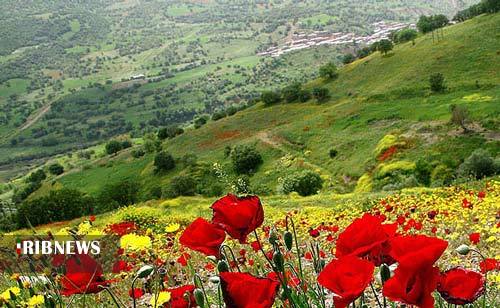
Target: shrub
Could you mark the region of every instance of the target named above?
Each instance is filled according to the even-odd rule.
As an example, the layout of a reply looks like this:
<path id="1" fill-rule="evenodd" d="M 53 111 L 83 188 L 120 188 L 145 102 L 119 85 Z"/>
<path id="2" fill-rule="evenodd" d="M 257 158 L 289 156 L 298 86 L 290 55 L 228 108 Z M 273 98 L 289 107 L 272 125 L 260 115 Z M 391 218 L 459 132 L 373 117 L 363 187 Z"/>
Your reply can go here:
<path id="1" fill-rule="evenodd" d="M 28 223 L 34 226 L 59 221 L 67 220 L 77 218 L 88 214 L 91 212 L 94 202 L 93 198 L 86 196 L 82 193 L 76 190 L 64 188 L 60 190 L 50 191 L 48 195 L 33 200 L 27 201 L 21 204 L 18 210 L 17 217 L 19 227 L 27 227 Z"/>
<path id="2" fill-rule="evenodd" d="M 313 97 L 319 102 L 323 102 L 324 101 L 330 97 L 329 91 L 327 88 L 319 87 L 315 87 L 314 89 L 313 87 L 312 93 Z"/>
<path id="3" fill-rule="evenodd" d="M 443 186 L 451 184 L 454 179 L 454 173 L 452 169 L 445 165 L 441 164 L 437 166 L 436 166 L 432 172 L 431 175 L 431 182 L 432 186 L 436 187 Z"/>
<path id="4" fill-rule="evenodd" d="M 460 126 L 463 130 L 464 133 L 468 132 L 468 129 L 466 125 L 469 121 L 470 116 L 467 107 L 463 105 L 457 105 L 453 104 L 450 106 L 451 114 L 451 120 L 450 120 L 452 124 Z"/>
<path id="5" fill-rule="evenodd" d="M 59 175 L 63 173 L 64 171 L 64 167 L 58 163 L 52 163 L 48 168 L 49 172 L 54 175 Z"/>
<path id="6" fill-rule="evenodd" d="M 355 192 L 359 193 L 360 192 L 371 192 L 373 187 L 373 181 L 371 176 L 369 176 L 371 175 L 367 173 L 365 174 L 364 174 L 358 179 L 357 184 L 355 190 Z"/>
<path id="7" fill-rule="evenodd" d="M 342 63 L 346 65 L 347 64 L 351 63 L 356 59 L 354 55 L 350 53 L 346 54 L 345 54 L 342 59 Z"/>
<path id="8" fill-rule="evenodd" d="M 281 94 L 275 91 L 266 91 L 261 94 L 261 99 L 263 103 L 267 106 L 279 103 L 281 100 Z"/>
<path id="9" fill-rule="evenodd" d="M 415 171 L 415 176 L 419 183 L 426 186 L 429 186 L 431 182 L 431 174 L 433 169 L 432 168 L 431 164 L 425 159 L 420 159 L 416 162 Z"/>
<path id="10" fill-rule="evenodd" d="M 154 159 L 155 172 L 169 171 L 175 168 L 175 162 L 173 156 L 169 153 L 164 151 L 160 151 L 162 152 L 157 153 Z"/>
<path id="11" fill-rule="evenodd" d="M 213 113 L 211 118 L 212 120 L 213 121 L 217 121 L 227 116 L 226 112 L 224 111 L 218 111 Z"/>
<path id="12" fill-rule="evenodd" d="M 172 178 L 169 186 L 166 192 L 166 196 L 170 198 L 174 198 L 180 196 L 193 196 L 196 191 L 196 181 L 192 176 L 188 175 L 179 175 Z"/>
<path id="13" fill-rule="evenodd" d="M 163 140 L 167 138 L 172 138 L 176 137 L 176 136 L 184 133 L 184 130 L 176 125 L 170 125 L 159 130 L 157 135 L 159 139 Z"/>
<path id="14" fill-rule="evenodd" d="M 42 169 L 38 169 L 30 174 L 30 175 L 27 179 L 28 182 L 33 183 L 38 183 L 46 179 L 46 174 Z"/>
<path id="15" fill-rule="evenodd" d="M 322 188 L 323 182 L 319 174 L 309 170 L 305 170 L 293 174 L 288 176 L 284 179 L 283 186 L 283 191 L 287 194 L 291 192 L 296 192 L 302 196 L 308 196 L 316 193 Z"/>
<path id="16" fill-rule="evenodd" d="M 398 43 L 402 43 L 410 41 L 414 41 L 418 34 L 416 30 L 408 28 L 400 30 L 396 34 L 396 42 Z"/>
<path id="17" fill-rule="evenodd" d="M 319 75 L 323 78 L 331 80 L 337 79 L 339 74 L 336 66 L 335 63 L 331 62 L 329 62 L 329 63 L 320 67 L 319 71 Z"/>
<path id="18" fill-rule="evenodd" d="M 435 73 L 431 75 L 430 74 L 429 81 L 431 91 L 436 93 L 438 92 L 442 92 L 446 90 L 445 79 L 442 73 Z"/>
<path id="19" fill-rule="evenodd" d="M 471 176 L 477 179 L 493 175 L 497 172 L 497 167 L 494 160 L 491 156 L 489 152 L 483 149 L 477 149 L 459 166 L 458 171 L 458 175 L 462 177 L 469 177 Z"/>
<path id="20" fill-rule="evenodd" d="M 207 118 L 204 116 L 203 116 L 196 118 L 194 121 L 194 127 L 197 129 L 201 127 L 207 123 Z"/>
<path id="21" fill-rule="evenodd" d="M 138 200 L 139 183 L 132 181 L 127 180 L 114 184 L 109 184 L 104 186 L 99 195 L 98 200 L 97 212 L 101 213 L 113 210 L 120 207 L 130 205 L 136 203 Z"/>
<path id="22" fill-rule="evenodd" d="M 283 99 L 288 103 L 294 102 L 300 99 L 299 98 L 299 97 L 301 89 L 301 84 L 297 82 L 286 87 L 282 89 Z"/>
<path id="23" fill-rule="evenodd" d="M 263 163 L 262 155 L 256 150 L 255 146 L 245 145 L 239 145 L 234 148 L 231 152 L 231 158 L 235 172 L 238 174 L 249 174 L 255 172 L 258 166 Z"/>
<path id="24" fill-rule="evenodd" d="M 307 89 L 304 89 L 300 90 L 298 97 L 299 102 L 306 102 L 311 99 L 312 94 L 311 96 L 311 91 Z"/>
<path id="25" fill-rule="evenodd" d="M 386 39 L 383 39 L 379 41 L 377 45 L 377 50 L 381 52 L 381 53 L 385 55 L 390 51 L 393 49 L 393 44 L 390 40 Z"/>
<path id="26" fill-rule="evenodd" d="M 137 149 L 133 149 L 131 153 L 132 157 L 137 158 L 139 158 L 145 155 L 145 152 L 143 148 L 139 148 Z"/>
<path id="27" fill-rule="evenodd" d="M 332 148 L 332 149 L 329 150 L 329 156 L 332 160 L 334 158 L 338 155 L 338 151 L 337 150 Z"/>
<path id="28" fill-rule="evenodd" d="M 106 152 L 108 155 L 115 154 L 121 150 L 122 148 L 122 143 L 116 140 L 112 140 L 108 142 L 105 147 Z"/>
<path id="29" fill-rule="evenodd" d="M 132 142 L 129 140 L 125 140 L 121 142 L 121 145 L 122 149 L 126 149 L 132 147 Z"/>
<path id="30" fill-rule="evenodd" d="M 228 145 L 226 145 L 224 149 L 224 157 L 226 157 L 226 158 L 230 156 L 232 149 L 232 147 Z"/>
<path id="31" fill-rule="evenodd" d="M 397 172 L 402 173 L 409 173 L 413 171 L 415 169 L 416 165 L 414 162 L 403 160 L 389 163 L 383 163 L 379 165 L 379 169 L 377 175 L 378 179 L 392 174 L 393 173 Z"/>

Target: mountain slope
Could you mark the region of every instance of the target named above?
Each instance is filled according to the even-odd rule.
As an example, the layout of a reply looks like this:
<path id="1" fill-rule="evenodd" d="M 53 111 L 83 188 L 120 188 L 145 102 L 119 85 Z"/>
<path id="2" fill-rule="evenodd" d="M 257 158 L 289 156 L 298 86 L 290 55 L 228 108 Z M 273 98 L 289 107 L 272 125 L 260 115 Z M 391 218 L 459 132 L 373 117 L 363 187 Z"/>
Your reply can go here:
<path id="1" fill-rule="evenodd" d="M 279 191 L 280 179 L 294 171 L 306 168 L 319 172 L 326 181 L 325 190 L 348 191 L 353 189 L 358 178 L 364 174 L 374 175 L 381 170 L 382 164 L 374 150 L 381 139 L 390 133 L 405 143 L 388 162 L 405 162 L 414 163 L 420 158 L 428 160 L 434 167 L 441 166 L 451 169 L 455 168 L 476 148 L 485 148 L 496 156 L 500 145 L 498 128 L 500 109 L 499 101 L 500 87 L 499 34 L 500 14 L 482 16 L 445 28 L 443 38 L 435 42 L 430 34 L 417 38 L 415 46 L 410 42 L 398 46 L 387 56 L 376 53 L 343 67 L 337 80 L 330 82 L 318 79 L 309 83 L 307 87 L 323 86 L 329 88 L 332 96 L 328 102 L 320 104 L 314 102 L 276 105 L 268 107 L 258 104 L 233 116 L 209 123 L 199 129 L 191 129 L 176 138 L 164 142 L 163 148 L 179 158 L 186 154 L 197 155 L 198 169 L 209 170 L 214 162 L 220 163 L 223 169 L 231 175 L 230 160 L 224 156 L 224 147 L 245 143 L 256 144 L 265 162 L 251 178 L 252 185 L 261 192 L 275 193 Z M 176 169 L 166 174 L 158 175 L 153 172 L 153 154 L 138 159 L 132 158 L 129 149 L 116 157 L 101 157 L 98 162 L 78 162 L 86 168 L 76 169 L 44 186 L 37 195 L 53 187 L 65 186 L 97 194 L 100 185 L 130 179 L 140 182 L 142 198 L 149 198 L 150 189 L 167 186 L 172 177 L 180 173 L 193 173 L 193 168 L 178 163 Z M 451 103 L 467 106 L 473 121 L 470 125 L 474 132 L 466 135 L 449 124 Z M 449 90 L 441 94 L 431 94 L 428 88 L 429 75 L 438 72 L 444 74 Z M 330 149 L 338 150 L 338 155 L 332 159 L 329 155 Z"/>

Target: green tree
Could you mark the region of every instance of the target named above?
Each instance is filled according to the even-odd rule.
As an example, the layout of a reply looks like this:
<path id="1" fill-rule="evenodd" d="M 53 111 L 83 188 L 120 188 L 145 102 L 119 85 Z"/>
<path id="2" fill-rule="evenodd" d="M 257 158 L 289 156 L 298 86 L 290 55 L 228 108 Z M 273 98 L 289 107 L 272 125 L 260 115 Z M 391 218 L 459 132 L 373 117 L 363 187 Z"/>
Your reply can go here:
<path id="1" fill-rule="evenodd" d="M 169 138 L 173 138 L 180 134 L 184 133 L 184 130 L 180 127 L 176 125 L 169 125 L 169 126 L 162 128 L 159 130 L 157 135 L 160 140 L 163 140 Z"/>
<path id="2" fill-rule="evenodd" d="M 323 102 L 329 98 L 330 97 L 330 93 L 328 89 L 323 87 L 315 87 L 314 89 L 313 87 L 312 93 L 313 97 L 319 102 Z"/>
<path id="3" fill-rule="evenodd" d="M 344 55 L 342 59 L 342 63 L 346 65 L 347 64 L 351 63 L 352 62 L 356 59 L 354 55 L 350 53 L 348 53 Z"/>
<path id="4" fill-rule="evenodd" d="M 180 196 L 191 196 L 195 195 L 196 189 L 196 180 L 192 176 L 188 175 L 178 175 L 172 179 L 166 193 L 167 197 L 174 198 Z"/>
<path id="5" fill-rule="evenodd" d="M 64 167 L 58 163 L 52 163 L 48 168 L 49 172 L 54 175 L 59 175 L 63 173 L 64 171 Z"/>
<path id="6" fill-rule="evenodd" d="M 468 133 L 468 129 L 466 125 L 469 121 L 469 113 L 467 107 L 463 105 L 457 105 L 453 104 L 450 106 L 451 114 L 451 123 L 461 127 L 462 128 L 464 133 Z"/>
<path id="7" fill-rule="evenodd" d="M 300 93 L 302 85 L 298 82 L 296 82 L 282 89 L 283 100 L 284 98 L 285 102 L 290 103 L 297 101 L 299 98 Z"/>
<path id="8" fill-rule="evenodd" d="M 480 179 L 484 177 L 491 176 L 499 172 L 498 167 L 495 163 L 495 161 L 489 152 L 483 149 L 476 149 L 469 157 L 465 159 L 463 163 L 459 166 L 458 170 L 458 174 L 462 177 L 468 177 L 472 176 L 476 178 L 476 179 Z"/>
<path id="9" fill-rule="evenodd" d="M 283 184 L 283 189 L 285 193 L 296 192 L 302 196 L 307 196 L 318 193 L 318 191 L 322 188 L 323 182 L 320 175 L 310 170 L 306 170 L 297 172 L 290 175 L 285 178 Z"/>
<path id="10" fill-rule="evenodd" d="M 106 152 L 108 155 L 115 154 L 121 150 L 122 148 L 122 143 L 116 140 L 112 140 L 108 142 L 105 147 Z"/>
<path id="11" fill-rule="evenodd" d="M 121 182 L 113 184 L 108 184 L 104 186 L 99 195 L 98 199 L 97 212 L 102 213 L 110 211 L 118 208 L 124 206 L 130 205 L 135 203 L 138 201 L 139 183 L 135 181 L 126 180 Z"/>
<path id="12" fill-rule="evenodd" d="M 435 73 L 429 76 L 429 83 L 431 91 L 434 92 L 443 92 L 446 88 L 444 75 L 440 73 Z"/>
<path id="13" fill-rule="evenodd" d="M 261 101 L 267 106 L 279 103 L 280 101 L 281 103 L 281 94 L 275 91 L 266 91 L 261 94 Z"/>
<path id="14" fill-rule="evenodd" d="M 393 49 L 393 44 L 390 40 L 386 39 L 383 39 L 378 42 L 377 48 L 382 54 L 386 55 L 387 53 Z"/>
<path id="15" fill-rule="evenodd" d="M 334 62 L 330 62 L 320 67 L 319 72 L 320 76 L 325 79 L 333 80 L 338 78 L 338 71 L 336 66 Z"/>
<path id="16" fill-rule="evenodd" d="M 235 172 L 238 174 L 250 174 L 255 172 L 259 165 L 263 163 L 263 160 L 261 155 L 254 146 L 248 145 L 239 145 L 234 148 L 231 152 L 231 158 Z"/>
<path id="17" fill-rule="evenodd" d="M 154 159 L 155 172 L 159 172 L 168 171 L 174 169 L 175 167 L 175 161 L 172 155 L 169 153 L 165 151 L 160 151 L 162 152 L 157 153 Z"/>
<path id="18" fill-rule="evenodd" d="M 400 30 L 396 34 L 396 42 L 398 43 L 402 43 L 415 40 L 418 34 L 416 30 L 408 28 Z"/>
<path id="19" fill-rule="evenodd" d="M 47 176 L 45 172 L 41 169 L 38 169 L 30 174 L 30 175 L 27 179 L 28 182 L 35 183 L 39 183 L 44 180 L 45 180 Z"/>

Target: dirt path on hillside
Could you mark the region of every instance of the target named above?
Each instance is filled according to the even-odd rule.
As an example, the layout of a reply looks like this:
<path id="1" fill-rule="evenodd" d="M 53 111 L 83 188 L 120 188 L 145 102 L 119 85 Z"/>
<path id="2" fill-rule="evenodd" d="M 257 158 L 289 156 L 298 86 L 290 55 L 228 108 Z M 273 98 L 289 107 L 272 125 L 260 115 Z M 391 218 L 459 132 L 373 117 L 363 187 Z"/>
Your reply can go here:
<path id="1" fill-rule="evenodd" d="M 44 106 L 33 116 L 28 117 L 28 118 L 24 124 L 19 128 L 19 132 L 20 132 L 28 128 L 34 124 L 37 121 L 50 110 L 51 106 L 51 103 L 49 103 Z"/>

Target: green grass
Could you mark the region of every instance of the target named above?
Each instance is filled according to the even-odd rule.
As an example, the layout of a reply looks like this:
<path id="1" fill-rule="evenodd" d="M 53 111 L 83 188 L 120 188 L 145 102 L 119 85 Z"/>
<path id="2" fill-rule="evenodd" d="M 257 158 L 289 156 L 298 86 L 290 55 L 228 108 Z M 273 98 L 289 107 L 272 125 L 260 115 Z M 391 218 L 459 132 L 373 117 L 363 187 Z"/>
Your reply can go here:
<path id="1" fill-rule="evenodd" d="M 209 123 L 201 128 L 188 130 L 184 134 L 164 143 L 163 147 L 178 158 L 188 153 L 196 154 L 199 161 L 210 164 L 218 162 L 231 174 L 230 160 L 223 155 L 225 147 L 245 143 L 256 144 L 264 159 L 264 163 L 250 181 L 276 194 L 279 180 L 294 170 L 306 168 L 318 171 L 327 180 L 323 190 L 343 192 L 352 190 L 356 179 L 378 165 L 373 152 L 379 140 L 388 134 L 403 135 L 407 140 L 407 146 L 397 154 L 395 159 L 413 161 L 423 157 L 430 157 L 439 162 L 451 160 L 457 165 L 476 148 L 483 147 L 496 154 L 499 144 L 498 140 L 480 132 L 463 136 L 458 129 L 449 124 L 451 104 L 466 104 L 475 123 L 480 123 L 486 119 L 498 121 L 500 110 L 499 98 L 500 90 L 499 82 L 500 61 L 493 61 L 497 56 L 498 44 L 493 30 L 500 21 L 500 14 L 480 17 L 445 29 L 444 39 L 434 43 L 430 35 L 420 37 L 414 45 L 408 43 L 397 46 L 388 57 L 377 53 L 341 68 L 339 79 L 330 82 L 319 79 L 309 82 L 308 87 L 321 86 L 328 87 L 332 95 L 331 100 L 320 105 L 315 102 L 284 104 L 268 107 L 258 104 L 233 116 Z M 180 164 L 174 171 L 161 175 L 154 175 L 151 156 L 135 160 L 126 154 L 107 159 L 105 164 L 96 163 L 86 170 L 73 172 L 59 179 L 60 184 L 95 194 L 104 183 L 115 182 L 125 179 L 137 179 L 142 185 L 143 195 L 154 186 L 166 186 L 171 178 L 183 170 Z M 174 82 L 186 82 L 209 71 L 209 65 L 181 73 L 157 84 L 148 84 L 142 89 L 151 89 Z M 432 94 L 428 89 L 428 77 L 435 72 L 443 72 L 449 89 L 443 94 Z M 241 65 L 252 65 L 257 58 L 250 56 L 241 59 Z M 336 149 L 339 155 L 333 159 L 328 155 L 330 149 Z"/>

